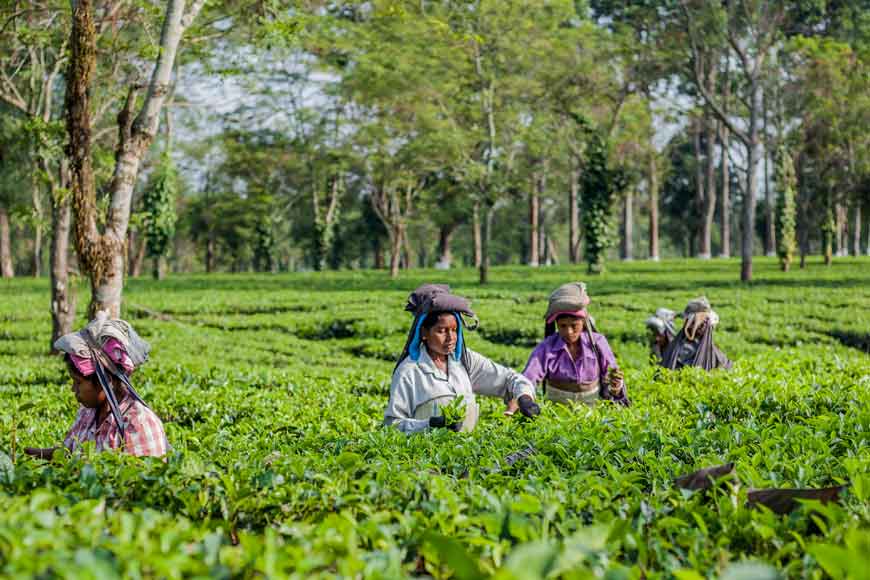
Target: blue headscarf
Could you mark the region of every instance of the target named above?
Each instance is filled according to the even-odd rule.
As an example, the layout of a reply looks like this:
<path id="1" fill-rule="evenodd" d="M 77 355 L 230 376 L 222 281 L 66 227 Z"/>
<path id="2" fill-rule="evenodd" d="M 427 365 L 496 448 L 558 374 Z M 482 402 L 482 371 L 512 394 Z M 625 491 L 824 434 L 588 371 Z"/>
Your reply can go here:
<path id="1" fill-rule="evenodd" d="M 420 346 L 421 344 L 420 333 L 422 325 L 427 315 L 425 314 L 418 317 L 417 321 L 414 328 L 414 333 L 411 341 L 408 347 L 408 355 L 415 362 L 419 360 L 420 354 Z M 461 359 L 464 345 L 463 330 L 463 323 L 461 315 L 456 312 L 452 312 L 457 321 L 457 342 L 454 351 L 454 358 L 457 362 Z"/>

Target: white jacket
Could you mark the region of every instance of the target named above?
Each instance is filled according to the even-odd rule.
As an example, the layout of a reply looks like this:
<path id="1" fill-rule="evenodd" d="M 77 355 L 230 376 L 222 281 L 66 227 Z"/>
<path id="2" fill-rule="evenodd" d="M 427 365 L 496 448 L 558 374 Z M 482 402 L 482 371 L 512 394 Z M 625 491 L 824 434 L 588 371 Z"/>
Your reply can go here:
<path id="1" fill-rule="evenodd" d="M 395 425 L 403 433 L 421 432 L 429 428 L 429 417 L 440 415 L 439 407 L 444 406 L 459 395 L 463 395 L 467 406 L 466 418 L 462 430 L 469 431 L 473 430 L 477 422 L 479 411 L 474 394 L 502 397 L 507 400 L 526 394 L 535 397 L 534 385 L 521 374 L 493 362 L 489 359 L 471 350 L 467 350 L 468 369 L 460 362 L 448 356 L 448 373 L 442 372 L 431 359 L 424 345 L 421 345 L 419 361 L 413 361 L 410 357 L 405 359 L 393 373 L 390 391 L 390 399 L 384 414 L 384 425 Z"/>

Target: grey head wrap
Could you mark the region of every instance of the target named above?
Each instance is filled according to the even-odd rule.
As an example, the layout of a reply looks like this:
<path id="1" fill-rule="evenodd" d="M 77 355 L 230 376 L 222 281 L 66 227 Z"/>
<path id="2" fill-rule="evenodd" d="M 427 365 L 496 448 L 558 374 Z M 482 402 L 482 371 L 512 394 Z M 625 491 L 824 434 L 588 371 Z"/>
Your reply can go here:
<path id="1" fill-rule="evenodd" d="M 140 337 L 129 323 L 120 319 L 110 319 L 105 311 L 99 311 L 94 319 L 80 331 L 64 335 L 54 343 L 54 348 L 59 351 L 85 358 L 92 358 L 94 349 L 100 352 L 109 339 L 114 339 L 122 345 L 134 368 L 138 368 L 142 363 L 146 362 L 151 348 L 149 344 Z"/>
<path id="2" fill-rule="evenodd" d="M 475 329 L 479 323 L 468 299 L 451 293 L 449 286 L 445 284 L 422 284 L 409 295 L 405 309 L 406 311 L 412 313 L 414 317 L 405 345 L 394 370 L 410 355 L 414 356 L 419 348 L 420 328 L 427 315 L 433 312 L 452 312 L 456 317 L 459 325 L 458 334 L 457 355 L 465 365 L 467 361 L 466 347 L 462 330 L 464 326 L 471 330 Z M 470 318 L 470 323 L 464 321 L 466 317 Z"/>
<path id="3" fill-rule="evenodd" d="M 106 312 L 100 311 L 92 321 L 80 331 L 62 336 L 53 346 L 60 352 L 90 360 L 93 364 L 97 380 L 109 404 L 110 409 L 121 434 L 121 441 L 125 441 L 126 425 L 108 375 L 114 376 L 127 387 L 127 392 L 137 401 L 147 406 L 130 383 L 129 374 L 147 360 L 150 346 L 147 342 L 140 338 L 130 324 L 123 320 L 109 318 Z M 114 360 L 104 348 L 109 339 L 115 339 L 123 348 L 129 360 Z"/>

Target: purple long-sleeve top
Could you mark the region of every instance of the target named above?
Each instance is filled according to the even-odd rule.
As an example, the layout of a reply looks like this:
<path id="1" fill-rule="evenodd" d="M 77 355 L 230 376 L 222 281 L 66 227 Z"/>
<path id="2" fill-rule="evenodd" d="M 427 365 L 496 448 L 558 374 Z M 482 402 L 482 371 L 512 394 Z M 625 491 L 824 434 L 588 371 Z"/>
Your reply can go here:
<path id="1" fill-rule="evenodd" d="M 615 357 L 605 337 L 598 333 L 591 333 L 598 351 L 597 359 L 588 333 L 584 332 L 580 338 L 580 352 L 576 360 L 572 358 L 566 344 L 557 332 L 544 339 L 532 352 L 522 374 L 535 384 L 547 380 L 560 383 L 597 383 L 601 374 L 605 375 L 610 368 L 618 369 Z M 624 383 L 623 388 L 617 397 L 610 396 L 609 388 L 603 390 L 602 396 L 624 405 L 629 403 Z"/>

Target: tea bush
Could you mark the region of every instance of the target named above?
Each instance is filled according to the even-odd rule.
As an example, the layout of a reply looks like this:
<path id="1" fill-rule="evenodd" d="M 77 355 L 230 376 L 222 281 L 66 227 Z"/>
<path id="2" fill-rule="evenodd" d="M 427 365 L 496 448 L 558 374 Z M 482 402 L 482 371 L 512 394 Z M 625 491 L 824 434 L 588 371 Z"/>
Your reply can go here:
<path id="1" fill-rule="evenodd" d="M 471 347 L 519 370 L 542 333 L 547 294 L 559 284 L 584 277 L 571 268 L 495 268 L 491 286 L 477 287 L 474 271 L 413 271 L 394 282 L 377 272 L 277 275 L 216 275 L 128 281 L 124 315 L 153 346 L 152 358 L 133 378 L 142 395 L 164 420 L 173 451 L 166 461 L 88 452 L 41 462 L 22 456 L 21 447 L 57 444 L 71 423 L 77 408 L 61 361 L 47 355 L 50 326 L 46 280 L 0 280 L 0 575 L 15 577 L 368 577 L 633 578 L 864 578 L 870 564 L 870 260 L 854 259 L 782 274 L 774 260 L 761 259 L 752 285 L 735 283 L 739 263 L 732 261 L 617 264 L 601 278 L 588 279 L 591 311 L 625 371 L 633 406 L 572 410 L 545 402 L 535 423 L 501 416 L 501 401 L 483 399 L 480 424 L 473 433 L 434 432 L 410 437 L 380 427 L 394 361 L 404 343 L 411 317 L 402 310 L 408 292 L 423 281 L 444 281 L 472 299 L 482 324 L 466 338 Z M 661 371 L 649 363 L 644 319 L 661 305 L 678 310 L 700 293 L 708 296 L 722 319 L 715 340 L 736 363 L 732 372 Z M 810 502 L 788 516 L 746 507 L 748 488 L 829 486 L 848 483 L 841 505 Z M 676 475 L 732 461 L 739 481 L 706 493 L 675 488 Z M 536 449 L 513 462 L 507 458 L 531 445 Z"/>

